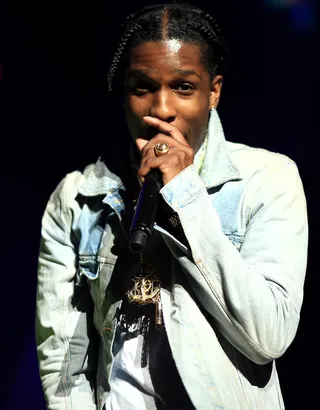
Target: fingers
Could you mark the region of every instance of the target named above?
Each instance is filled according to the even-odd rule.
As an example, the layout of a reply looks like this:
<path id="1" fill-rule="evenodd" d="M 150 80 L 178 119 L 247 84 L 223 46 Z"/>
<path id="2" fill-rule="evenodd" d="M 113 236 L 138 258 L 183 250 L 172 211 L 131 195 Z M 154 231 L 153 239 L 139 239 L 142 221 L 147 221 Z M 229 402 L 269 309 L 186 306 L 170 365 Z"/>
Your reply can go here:
<path id="1" fill-rule="evenodd" d="M 141 138 L 136 138 L 135 142 L 137 147 L 140 153 L 142 151 L 144 147 L 148 142 L 148 140 Z"/>
<path id="2" fill-rule="evenodd" d="M 172 137 L 181 143 L 185 145 L 189 145 L 188 144 L 181 132 L 175 127 L 166 122 L 159 119 L 155 117 L 147 116 L 146 116 L 142 118 L 148 125 L 159 130 L 159 132 Z"/>
<path id="3" fill-rule="evenodd" d="M 145 176 L 149 173 L 151 169 L 159 169 L 162 175 L 164 185 L 170 181 L 184 169 L 193 163 L 194 157 L 194 151 L 189 145 L 180 131 L 175 127 L 166 122 L 153 117 L 144 117 L 144 121 L 149 125 L 159 131 L 151 140 L 147 141 L 146 139 L 138 138 L 136 140 L 136 144 L 141 153 L 141 165 L 138 173 L 138 177 L 141 183 L 143 183 Z M 154 150 L 155 146 L 161 142 L 167 144 L 169 147 L 169 152 L 164 155 L 157 157 Z"/>
<path id="4" fill-rule="evenodd" d="M 153 156 L 156 156 L 154 151 L 154 147 L 160 142 L 162 142 L 166 143 L 169 147 L 169 151 L 173 148 L 177 148 L 181 146 L 183 144 L 181 144 L 173 138 L 161 133 L 158 133 L 158 134 L 145 144 L 144 144 L 142 149 L 141 150 L 141 156 L 145 156 L 147 151 L 151 150 L 151 151 L 149 153 L 151 156 L 151 152 L 152 150 Z"/>
<path id="5" fill-rule="evenodd" d="M 151 169 L 159 169 L 162 174 L 164 184 L 170 181 L 173 177 L 179 173 L 185 168 L 193 163 L 193 158 L 185 151 L 180 150 L 173 147 L 168 154 L 158 157 L 154 155 L 153 149 L 149 148 L 146 152 L 142 158 L 140 168 L 138 172 L 138 178 L 143 184 L 145 176 L 149 173 Z"/>
<path id="6" fill-rule="evenodd" d="M 154 128 L 160 132 L 148 142 L 145 138 L 137 138 L 135 141 L 138 149 L 142 154 L 144 149 L 150 148 L 150 142 L 153 144 L 154 143 L 150 141 L 158 141 L 156 143 L 163 141 L 164 142 L 169 143 L 169 146 L 175 146 L 174 142 L 176 141 L 181 144 L 185 146 L 190 147 L 186 140 L 182 134 L 177 128 L 170 124 L 155 117 L 146 116 L 142 118 L 150 127 Z"/>
<path id="7" fill-rule="evenodd" d="M 172 145 L 173 138 L 159 134 L 146 144 L 142 150 L 141 155 L 141 164 L 138 173 L 138 177 L 143 184 L 145 176 L 149 173 L 151 169 L 159 169 L 162 175 L 164 185 L 169 182 L 184 169 L 193 163 L 194 157 L 194 153 L 191 147 L 183 145 L 175 140 Z M 156 156 L 154 150 L 155 145 L 157 144 L 157 139 L 168 144 L 170 148 L 168 153 L 162 156 Z"/>

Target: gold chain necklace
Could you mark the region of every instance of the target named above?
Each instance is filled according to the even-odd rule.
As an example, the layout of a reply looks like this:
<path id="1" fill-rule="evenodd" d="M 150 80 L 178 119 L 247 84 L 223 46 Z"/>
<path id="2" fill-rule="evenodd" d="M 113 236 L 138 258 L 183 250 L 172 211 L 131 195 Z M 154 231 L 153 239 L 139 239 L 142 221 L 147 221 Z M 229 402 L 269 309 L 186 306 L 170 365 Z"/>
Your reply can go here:
<path id="1" fill-rule="evenodd" d="M 144 262 L 142 252 L 140 255 L 141 270 L 140 275 L 132 278 L 133 284 L 132 288 L 126 292 L 128 299 L 130 303 L 134 303 L 139 305 L 155 304 L 155 327 L 159 329 L 162 324 L 162 306 L 161 297 L 160 284 L 159 280 L 155 274 L 155 270 L 151 264 L 147 264 Z"/>

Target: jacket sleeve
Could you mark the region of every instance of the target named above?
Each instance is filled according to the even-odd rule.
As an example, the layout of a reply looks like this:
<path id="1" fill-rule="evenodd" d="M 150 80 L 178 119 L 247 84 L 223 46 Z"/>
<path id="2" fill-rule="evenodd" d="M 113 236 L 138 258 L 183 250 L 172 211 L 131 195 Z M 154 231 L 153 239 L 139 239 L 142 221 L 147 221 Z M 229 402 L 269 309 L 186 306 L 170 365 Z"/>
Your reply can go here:
<path id="1" fill-rule="evenodd" d="M 222 231 L 219 217 L 202 180 L 192 166 L 187 168 L 161 190 L 165 200 L 178 214 L 191 250 L 191 257 L 178 258 L 187 275 L 200 304 L 217 322 L 219 329 L 234 346 L 256 364 L 264 364 L 282 355 L 294 339 L 298 326 L 302 301 L 307 258 L 308 229 L 306 203 L 302 183 L 295 163 L 289 160 L 273 164 L 264 178 L 254 177 L 261 181 L 246 202 L 247 212 L 249 216 L 240 253 Z"/>
<path id="2" fill-rule="evenodd" d="M 95 370 L 90 368 L 90 331 L 92 324 L 92 306 L 89 293 L 78 298 L 75 284 L 77 241 L 71 231 L 72 222 L 79 210 L 75 200 L 77 185 L 81 179 L 81 173 L 71 173 L 59 185 L 48 201 L 42 220 L 41 240 L 38 269 L 38 280 L 36 310 L 36 336 L 39 367 L 42 386 L 48 409 L 53 410 L 87 410 L 96 409 L 93 391 L 88 377 Z"/>

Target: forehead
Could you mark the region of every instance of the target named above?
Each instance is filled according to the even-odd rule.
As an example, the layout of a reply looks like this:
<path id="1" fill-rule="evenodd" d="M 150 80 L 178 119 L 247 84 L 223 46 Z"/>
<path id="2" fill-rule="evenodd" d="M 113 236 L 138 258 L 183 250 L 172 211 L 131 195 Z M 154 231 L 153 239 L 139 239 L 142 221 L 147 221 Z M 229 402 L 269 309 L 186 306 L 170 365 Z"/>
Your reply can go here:
<path id="1" fill-rule="evenodd" d="M 137 45 L 130 50 L 129 59 L 129 69 L 134 68 L 145 67 L 156 70 L 159 66 L 179 68 L 183 67 L 196 68 L 201 71 L 205 70 L 200 46 L 193 43 L 184 43 L 177 40 L 166 40 L 161 42 L 148 42 Z"/>

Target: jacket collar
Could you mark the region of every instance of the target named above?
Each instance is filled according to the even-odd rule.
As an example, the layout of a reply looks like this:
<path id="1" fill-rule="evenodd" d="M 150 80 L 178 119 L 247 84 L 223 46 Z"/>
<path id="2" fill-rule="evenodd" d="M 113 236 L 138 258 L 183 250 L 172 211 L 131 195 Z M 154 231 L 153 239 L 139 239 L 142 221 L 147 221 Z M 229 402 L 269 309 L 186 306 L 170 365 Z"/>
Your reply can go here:
<path id="1" fill-rule="evenodd" d="M 84 184 L 80 187 L 79 192 L 82 195 L 90 197 L 95 196 L 103 195 L 107 195 L 115 192 L 121 189 L 124 185 L 122 181 L 119 176 L 109 170 L 102 158 L 103 157 L 99 157 L 96 163 L 93 167 L 89 172 Z"/>
<path id="2" fill-rule="evenodd" d="M 224 133 L 220 119 L 216 109 L 213 109 L 210 114 L 210 118 L 208 126 L 208 142 L 202 170 L 200 174 L 205 183 L 206 189 L 216 187 L 228 181 L 242 179 L 239 171 L 231 159 L 225 138 Z"/>
<path id="3" fill-rule="evenodd" d="M 226 182 L 233 180 L 238 180 L 242 179 L 239 171 L 232 161 L 230 157 L 221 122 L 217 110 L 211 111 L 208 129 L 208 140 L 204 162 L 201 173 L 203 179 L 207 188 L 211 188 L 216 187 Z M 123 188 L 124 190 L 124 185 L 120 177 L 109 170 L 101 156 L 98 160 L 89 173 L 84 185 L 79 190 L 80 194 L 90 197 L 94 196 L 115 194 L 117 196 L 116 192 Z"/>

